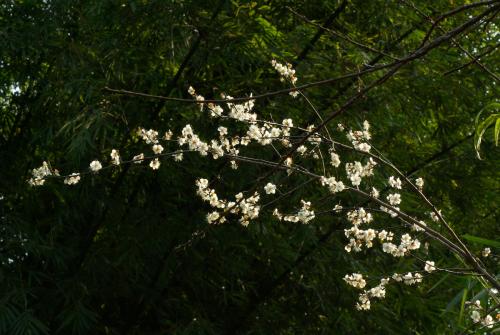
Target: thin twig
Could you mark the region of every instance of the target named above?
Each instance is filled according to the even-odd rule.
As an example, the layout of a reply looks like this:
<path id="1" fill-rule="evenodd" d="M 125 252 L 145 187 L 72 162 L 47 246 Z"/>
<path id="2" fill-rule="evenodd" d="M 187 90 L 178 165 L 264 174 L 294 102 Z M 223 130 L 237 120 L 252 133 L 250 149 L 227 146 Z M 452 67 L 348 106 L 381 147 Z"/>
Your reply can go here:
<path id="1" fill-rule="evenodd" d="M 500 46 L 500 43 L 490 47 L 489 49 L 484 52 L 474 57 L 473 59 L 466 63 L 460 66 L 443 73 L 444 76 L 446 76 L 457 71 L 461 70 L 470 65 L 477 62 L 480 59 L 494 51 Z"/>
<path id="2" fill-rule="evenodd" d="M 316 23 L 309 19 L 305 16 L 295 11 L 290 6 L 285 7 L 296 16 L 308 23 L 320 29 L 322 29 L 330 34 L 338 37 L 365 50 L 385 56 L 397 62 L 399 59 L 381 50 L 376 49 L 372 47 L 361 43 L 354 40 L 348 36 L 337 32 L 336 31 Z"/>
<path id="3" fill-rule="evenodd" d="M 474 56 L 453 38 L 451 38 L 452 43 L 474 61 L 472 62 L 475 64 L 495 79 L 495 80 L 500 81 L 499 77 L 480 62 L 478 60 L 474 60 Z M 432 25 L 431 30 L 436 28 L 443 32 L 445 30 L 439 26 L 439 22 L 442 20 L 441 17 L 437 20 L 434 20 L 417 7 L 411 0 L 400 0 L 413 8 L 417 13 L 428 20 Z M 494 3 L 498 3 L 498 0 L 493 1 L 489 1 L 476 3 L 476 5 L 482 5 Z M 498 15 L 498 10 L 492 13 L 494 17 L 497 13 Z M 453 10 L 448 13 L 454 12 L 454 15 L 459 11 Z M 426 39 L 424 38 L 422 45 L 425 43 Z M 468 5 L 462 6 L 464 9 Z"/>

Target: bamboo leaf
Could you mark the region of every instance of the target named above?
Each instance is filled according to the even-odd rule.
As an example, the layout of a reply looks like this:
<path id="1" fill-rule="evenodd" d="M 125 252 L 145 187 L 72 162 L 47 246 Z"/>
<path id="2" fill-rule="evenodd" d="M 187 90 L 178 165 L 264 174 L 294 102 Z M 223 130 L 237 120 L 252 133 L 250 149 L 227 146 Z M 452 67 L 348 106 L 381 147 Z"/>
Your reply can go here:
<path id="1" fill-rule="evenodd" d="M 477 115 L 475 121 L 476 127 L 474 139 L 474 145 L 476 152 L 478 158 L 481 159 L 480 154 L 480 146 L 485 132 L 490 126 L 496 122 L 495 129 L 495 143 L 498 144 L 498 132 L 500 132 L 500 125 L 498 122 L 500 119 L 500 114 L 496 113 L 489 115 L 483 122 L 479 122 L 480 117 L 483 112 L 489 110 L 496 110 L 500 109 L 500 103 L 491 103 L 482 109 Z"/>
<path id="2" fill-rule="evenodd" d="M 466 234 L 462 236 L 462 238 L 471 242 L 477 243 L 483 245 L 491 246 L 496 248 L 500 248 L 500 242 L 483 238 L 475 236 L 468 234 Z"/>
<path id="3" fill-rule="evenodd" d="M 497 118 L 495 126 L 494 135 L 495 141 L 495 145 L 498 146 L 498 142 L 500 133 L 500 117 L 498 118 Z"/>

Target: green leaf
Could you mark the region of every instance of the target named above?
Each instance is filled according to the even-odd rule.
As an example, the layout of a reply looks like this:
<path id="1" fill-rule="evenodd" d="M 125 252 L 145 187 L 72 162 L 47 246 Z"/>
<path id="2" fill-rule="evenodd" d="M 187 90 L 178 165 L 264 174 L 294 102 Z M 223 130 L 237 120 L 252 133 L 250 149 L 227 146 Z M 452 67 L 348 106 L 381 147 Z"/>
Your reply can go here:
<path id="1" fill-rule="evenodd" d="M 458 324 L 461 325 L 462 325 L 464 312 L 465 310 L 465 303 L 467 300 L 468 290 L 466 287 L 463 292 L 462 298 L 460 306 L 460 310 L 458 320 Z"/>
<path id="2" fill-rule="evenodd" d="M 429 294 L 431 292 L 440 285 L 447 280 L 450 275 L 449 273 L 446 273 L 442 278 L 429 289 L 426 293 L 427 294 Z"/>
<path id="3" fill-rule="evenodd" d="M 15 323 L 10 331 L 10 334 L 17 335 L 27 335 L 48 334 L 49 330 L 47 326 L 41 321 L 34 316 L 31 311 L 27 310 L 19 316 Z"/>
<path id="4" fill-rule="evenodd" d="M 495 141 L 495 145 L 498 146 L 498 142 L 500 133 L 500 118 L 497 118 L 495 126 L 494 135 Z"/>
<path id="5" fill-rule="evenodd" d="M 486 110 L 500 110 L 500 103 L 491 103 L 482 109 L 477 115 L 475 120 L 476 128 L 474 139 L 474 145 L 476 152 L 478 158 L 481 159 L 479 151 L 483 136 L 485 132 L 492 124 L 496 122 L 495 129 L 495 142 L 498 146 L 498 132 L 500 132 L 500 113 L 495 113 L 489 116 L 483 121 L 479 123 L 479 119 L 482 113 Z"/>
<path id="6" fill-rule="evenodd" d="M 483 238 L 475 236 L 468 234 L 466 234 L 461 237 L 465 239 L 466 240 L 483 245 L 491 246 L 496 248 L 500 248 L 500 242 Z"/>

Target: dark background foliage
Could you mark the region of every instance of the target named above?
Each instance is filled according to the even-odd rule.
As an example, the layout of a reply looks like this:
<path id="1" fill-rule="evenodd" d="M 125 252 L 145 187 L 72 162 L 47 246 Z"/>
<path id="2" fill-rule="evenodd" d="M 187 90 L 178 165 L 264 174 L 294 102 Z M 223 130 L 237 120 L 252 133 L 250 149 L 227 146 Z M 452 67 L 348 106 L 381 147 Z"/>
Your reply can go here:
<path id="1" fill-rule="evenodd" d="M 349 43 L 304 21 L 287 7 L 350 38 L 399 58 L 417 48 L 431 25 L 412 6 L 401 1 L 304 1 L 148 0 L 26 1 L 3 0 L 0 5 L 0 236 L 0 334 L 382 334 L 439 334 L 456 332 L 469 324 L 463 302 L 485 292 L 474 278 L 435 274 L 418 287 L 390 287 L 387 298 L 373 305 L 371 312 L 355 312 L 356 293 L 341 280 L 345 273 L 358 271 L 381 276 L 389 269 L 414 267 L 414 259 L 396 263 L 377 251 L 348 256 L 343 250 L 345 221 L 342 216 L 321 216 L 309 226 L 277 224 L 267 213 L 246 229 L 233 222 L 206 230 L 206 207 L 195 194 L 194 181 L 201 176 L 213 180 L 218 191 L 227 197 L 249 187 L 266 169 L 249 165 L 232 172 L 222 160 L 212 161 L 189 155 L 181 164 L 165 160 L 157 173 L 144 166 L 120 167 L 83 180 L 73 188 L 52 181 L 42 188 L 32 188 L 26 183 L 31 169 L 46 160 L 62 171 L 84 171 L 92 159 L 107 159 L 110 148 L 119 148 L 123 157 L 130 157 L 140 150 L 133 131 L 138 127 L 179 131 L 187 122 L 203 134 L 213 134 L 218 125 L 194 105 L 115 95 L 103 90 L 105 86 L 167 96 L 188 98 L 187 88 L 191 85 L 207 98 L 220 96 L 221 91 L 238 97 L 285 88 L 270 66 L 271 58 L 294 63 L 301 84 L 342 75 L 391 59 Z M 460 235 L 469 235 L 498 239 L 500 158 L 488 132 L 482 146 L 483 161 L 476 158 L 473 145 L 474 118 L 481 109 L 498 99 L 498 82 L 475 63 L 451 74 L 444 73 L 471 60 L 455 45 L 449 42 L 403 68 L 393 78 L 373 90 L 328 126 L 333 130 L 339 121 L 356 127 L 366 118 L 373 125 L 374 144 L 404 171 L 424 177 L 429 198 L 435 201 Z M 325 117 L 381 74 L 375 73 L 307 90 L 307 94 Z M 278 96 L 256 101 L 256 110 L 263 118 L 293 118 L 295 123 L 304 126 L 319 122 L 304 100 Z M 494 18 L 455 40 L 475 56 L 498 45 L 498 19 Z M 415 1 L 415 6 L 432 17 L 466 3 L 462 1 Z M 452 29 L 483 10 L 476 8 L 443 21 L 439 27 Z M 292 195 L 287 201 L 289 209 L 303 197 L 320 199 L 313 184 Z M 430 248 L 431 257 L 442 265 L 458 263 L 453 255 L 440 248 Z M 491 72 L 498 73 L 500 53 L 492 52 L 480 60 Z M 410 197 L 406 204 L 415 214 L 426 209 Z M 299 176 L 287 183 L 289 190 L 307 179 Z M 471 249 L 478 253 L 486 245 L 470 242 Z M 431 38 L 443 34 L 437 28 Z M 495 271 L 493 259 L 487 264 Z"/>

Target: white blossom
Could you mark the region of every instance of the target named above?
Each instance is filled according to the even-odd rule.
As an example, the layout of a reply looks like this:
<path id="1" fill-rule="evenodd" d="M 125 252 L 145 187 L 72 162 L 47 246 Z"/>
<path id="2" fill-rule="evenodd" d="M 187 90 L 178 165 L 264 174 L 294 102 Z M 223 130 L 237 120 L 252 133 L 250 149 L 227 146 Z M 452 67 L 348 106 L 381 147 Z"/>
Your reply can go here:
<path id="1" fill-rule="evenodd" d="M 163 139 L 167 141 L 171 140 L 172 136 L 173 136 L 173 132 L 171 130 L 167 130 L 169 131 L 166 131 L 163 138 L 165 138 Z"/>
<path id="2" fill-rule="evenodd" d="M 158 143 L 158 133 L 157 131 L 152 129 L 146 130 L 144 128 L 140 128 L 138 132 L 138 135 L 144 140 L 146 144 L 153 144 Z"/>
<path id="3" fill-rule="evenodd" d="M 174 161 L 179 162 L 183 160 L 183 153 L 181 152 L 179 152 L 173 155 L 174 159 Z"/>
<path id="4" fill-rule="evenodd" d="M 436 264 L 432 261 L 426 261 L 424 269 L 425 271 L 430 273 L 431 272 L 435 271 L 436 270 L 435 265 Z"/>
<path id="5" fill-rule="evenodd" d="M 427 226 L 425 222 L 420 220 L 420 222 L 419 220 L 420 226 L 416 224 L 413 224 L 411 228 L 414 231 L 418 232 L 425 231 L 425 228 L 422 228 Z"/>
<path id="6" fill-rule="evenodd" d="M 224 154 L 223 146 L 216 140 L 211 140 L 210 149 L 213 159 L 217 159 L 223 156 Z"/>
<path id="7" fill-rule="evenodd" d="M 219 212 L 215 211 L 208 213 L 206 219 L 207 217 L 207 222 L 210 224 L 214 223 L 216 221 L 220 218 L 220 216 Z"/>
<path id="8" fill-rule="evenodd" d="M 229 110 L 229 117 L 237 120 L 243 122 L 253 122 L 257 120 L 257 115 L 251 112 L 254 106 L 254 100 L 249 100 L 242 104 L 227 103 Z M 224 96 L 222 97 L 229 100 L 233 98 L 231 96 Z M 222 109 L 220 109 L 220 113 L 222 113 Z"/>
<path id="9" fill-rule="evenodd" d="M 139 154 L 133 157 L 133 159 L 132 159 L 135 164 L 141 164 L 144 159 L 144 154 L 142 153 Z"/>
<path id="10" fill-rule="evenodd" d="M 340 158 L 338 154 L 332 151 L 330 153 L 330 157 L 331 161 L 330 162 L 332 166 L 336 167 L 336 168 L 340 166 L 341 163 Z"/>
<path id="11" fill-rule="evenodd" d="M 276 207 L 273 211 L 272 215 L 278 218 L 279 221 L 280 219 L 280 222 L 283 218 L 283 215 L 281 214 L 277 208 Z"/>
<path id="12" fill-rule="evenodd" d="M 422 280 L 423 276 L 419 273 L 411 274 L 413 273 L 409 272 L 408 273 L 402 276 L 402 278 L 403 282 L 407 285 L 412 285 L 418 283 L 420 283 Z"/>
<path id="13" fill-rule="evenodd" d="M 80 174 L 76 173 L 72 173 L 64 179 L 64 184 L 70 185 L 74 185 L 78 183 L 80 180 Z"/>
<path id="14" fill-rule="evenodd" d="M 297 148 L 297 152 L 301 155 L 305 155 L 303 154 L 306 153 L 307 149 L 307 147 L 303 145 L 302 145 Z"/>
<path id="15" fill-rule="evenodd" d="M 386 242 L 382 244 L 382 249 L 385 253 L 389 253 L 394 257 L 402 257 L 406 255 L 410 251 L 419 249 L 421 245 L 420 241 L 417 239 L 413 239 L 409 234 L 405 234 L 401 237 L 401 241 L 399 245 L 397 245 L 391 242 Z M 382 241 L 385 240 L 389 241 L 392 240 L 392 233 L 387 233 L 389 234 L 380 236 L 380 233 L 378 238 Z"/>
<path id="16" fill-rule="evenodd" d="M 114 149 L 113 148 L 110 154 L 111 160 L 111 161 L 113 165 L 119 165 L 120 163 L 120 156 L 118 150 Z"/>
<path id="17" fill-rule="evenodd" d="M 356 288 L 362 289 L 363 288 L 366 286 L 366 282 L 362 275 L 362 274 L 357 273 L 353 273 L 350 275 L 345 275 L 344 278 L 343 278 L 346 283 Z"/>
<path id="18" fill-rule="evenodd" d="M 152 160 L 149 165 L 153 170 L 158 170 L 160 166 L 161 163 L 160 162 L 158 158 L 156 158 Z"/>
<path id="19" fill-rule="evenodd" d="M 368 294 L 364 293 L 365 294 L 360 294 L 358 301 L 358 302 L 356 305 L 356 309 L 359 310 L 370 310 L 371 306 L 371 303 L 369 299 Z"/>
<path id="20" fill-rule="evenodd" d="M 393 176 L 392 175 L 389 179 L 389 185 L 394 188 L 399 189 L 403 188 L 402 187 L 402 183 L 400 179 Z"/>
<path id="21" fill-rule="evenodd" d="M 295 75 L 295 70 L 293 69 L 291 64 L 287 63 L 284 65 L 280 63 L 273 59 L 271 63 L 274 69 L 280 74 L 281 78 L 282 81 L 287 80 L 291 82 L 292 84 L 296 84 L 297 78 Z"/>
<path id="22" fill-rule="evenodd" d="M 102 164 L 97 160 L 95 160 L 90 163 L 90 168 L 92 172 L 97 172 L 102 169 Z"/>
<path id="23" fill-rule="evenodd" d="M 218 128 L 219 136 L 222 137 L 226 136 L 228 133 L 228 129 L 226 127 L 220 126 Z"/>
<path id="24" fill-rule="evenodd" d="M 370 126 L 368 122 L 368 121 L 365 120 L 363 124 L 363 130 L 361 130 L 355 131 L 351 130 L 347 133 L 347 137 L 349 141 L 353 144 L 354 149 L 357 150 L 365 152 L 369 152 L 371 149 L 371 147 L 366 141 L 371 139 L 371 135 L 369 131 Z"/>
<path id="25" fill-rule="evenodd" d="M 285 119 L 282 121 L 282 125 L 286 128 L 292 128 L 293 126 L 293 120 L 291 119 Z"/>
<path id="26" fill-rule="evenodd" d="M 198 104 L 200 107 L 200 111 L 202 111 L 204 106 L 203 101 L 206 99 L 201 95 L 196 95 L 195 97 L 196 101 L 200 102 Z"/>
<path id="27" fill-rule="evenodd" d="M 270 183 L 267 183 L 265 187 L 264 188 L 264 189 L 267 195 L 268 194 L 275 194 L 276 192 L 276 186 L 273 184 L 269 182 Z"/>
<path id="28" fill-rule="evenodd" d="M 390 253 L 390 254 L 394 253 L 397 249 L 397 246 L 394 244 L 389 242 L 387 243 L 383 243 L 382 248 L 382 250 L 386 253 Z"/>
<path id="29" fill-rule="evenodd" d="M 434 222 L 439 222 L 440 218 L 438 217 L 441 216 L 441 211 L 439 210 L 438 212 L 439 216 L 434 212 L 430 212 L 429 214 L 431 218 Z"/>
<path id="30" fill-rule="evenodd" d="M 311 204 L 312 203 L 302 200 L 301 199 L 302 207 L 297 214 L 298 220 L 304 224 L 308 224 L 311 220 L 315 218 L 315 214 L 313 210 L 310 210 Z"/>
<path id="31" fill-rule="evenodd" d="M 486 315 L 484 319 L 481 321 L 482 325 L 488 328 L 492 328 L 495 322 L 494 321 L 492 316 L 490 315 Z"/>
<path id="32" fill-rule="evenodd" d="M 364 152 L 369 152 L 371 150 L 371 146 L 367 143 L 361 143 L 356 146 L 356 149 Z"/>
<path id="33" fill-rule="evenodd" d="M 398 216 L 398 213 L 395 211 L 384 206 L 382 206 L 380 207 L 381 211 L 388 213 L 393 218 Z M 398 207 L 393 206 L 394 209 L 398 211 L 401 209 Z"/>
<path id="34" fill-rule="evenodd" d="M 351 222 L 354 226 L 358 226 L 362 224 L 367 224 L 373 221 L 373 217 L 372 217 L 371 213 L 367 212 L 366 211 L 363 207 L 360 208 L 356 210 L 350 211 L 347 214 L 347 218 L 349 222 Z"/>
<path id="35" fill-rule="evenodd" d="M 153 152 L 157 155 L 161 154 L 164 150 L 163 146 L 159 144 L 156 144 L 152 146 L 152 148 Z"/>
<path id="36" fill-rule="evenodd" d="M 424 181 L 423 178 L 420 177 L 415 180 L 415 184 L 421 191 L 424 185 Z"/>
<path id="37" fill-rule="evenodd" d="M 470 315 L 473 322 L 474 323 L 479 323 L 481 320 L 481 316 L 479 311 L 475 310 L 473 310 Z"/>
<path id="38" fill-rule="evenodd" d="M 387 231 L 383 230 L 379 232 L 378 235 L 379 240 L 382 242 L 387 239 L 388 235 Z"/>
<path id="39" fill-rule="evenodd" d="M 390 194 L 385 198 L 389 201 L 390 205 L 395 206 L 400 204 L 401 202 L 401 195 L 398 193 L 393 193 L 395 194 Z"/>
<path id="40" fill-rule="evenodd" d="M 380 195 L 378 190 L 374 187 L 372 187 L 370 194 L 371 196 L 375 198 L 379 198 L 379 194 Z"/>
<path id="41" fill-rule="evenodd" d="M 335 177 L 331 177 L 327 178 L 323 176 L 320 180 L 322 185 L 325 186 L 327 186 L 332 193 L 337 193 L 342 191 L 346 188 L 345 187 L 342 181 L 337 181 Z"/>
<path id="42" fill-rule="evenodd" d="M 241 192 L 235 196 L 235 201 L 229 201 L 219 198 L 214 190 L 208 187 L 208 179 L 197 179 L 196 184 L 198 188 L 197 193 L 202 199 L 207 202 L 214 208 L 224 210 L 224 213 L 229 213 L 238 215 L 240 224 L 246 227 L 250 222 L 258 217 L 260 211 L 260 207 L 258 204 L 260 197 L 256 191 L 252 196 L 245 198 Z M 207 216 L 207 221 L 212 224 L 216 219 L 220 223 L 225 222 L 225 216 L 219 216 L 218 211 L 214 211 Z"/>
<path id="43" fill-rule="evenodd" d="M 377 231 L 371 228 L 366 230 L 359 229 L 357 226 L 354 226 L 349 229 L 344 229 L 345 236 L 350 239 L 348 244 L 344 248 L 347 252 L 351 252 L 352 249 L 356 252 L 361 251 L 363 246 L 370 248 L 373 246 L 373 241 L 377 236 Z"/>
<path id="44" fill-rule="evenodd" d="M 50 168 L 47 162 L 45 160 L 40 167 L 32 170 L 32 178 L 29 179 L 28 182 L 31 186 L 40 186 L 44 185 L 45 181 L 45 177 L 50 176 L 55 174 Z"/>
<path id="45" fill-rule="evenodd" d="M 374 160 L 370 158 L 370 160 L 364 165 L 358 161 L 346 163 L 346 170 L 347 176 L 350 180 L 353 186 L 359 186 L 361 182 L 363 177 L 368 177 L 373 175 L 373 168 L 378 164 Z"/>

